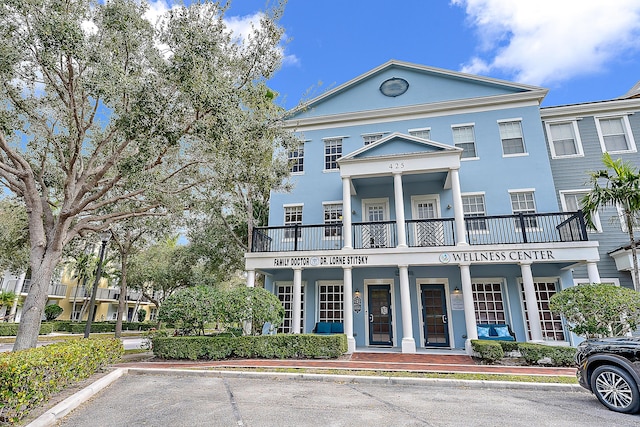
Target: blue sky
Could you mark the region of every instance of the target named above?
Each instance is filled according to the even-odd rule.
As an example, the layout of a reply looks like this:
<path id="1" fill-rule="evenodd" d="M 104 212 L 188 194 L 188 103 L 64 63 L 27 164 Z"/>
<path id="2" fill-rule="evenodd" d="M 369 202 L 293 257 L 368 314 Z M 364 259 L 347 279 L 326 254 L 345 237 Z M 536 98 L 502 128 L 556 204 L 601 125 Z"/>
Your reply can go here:
<path id="1" fill-rule="evenodd" d="M 461 71 L 548 88 L 549 92 L 542 106 L 559 105 L 616 98 L 630 90 L 640 79 L 640 0 L 617 0 L 610 2 L 598 0 L 407 0 L 289 0 L 279 24 L 285 29 L 288 41 L 283 43 L 285 60 L 281 69 L 269 83 L 280 95 L 279 102 L 288 108 L 295 106 L 301 99 L 308 99 L 345 82 L 389 60 L 394 59 L 457 71 Z M 233 0 L 227 15 L 232 27 L 239 28 L 250 21 L 271 2 L 264 0 Z M 154 7 L 167 5 L 161 0 Z"/>

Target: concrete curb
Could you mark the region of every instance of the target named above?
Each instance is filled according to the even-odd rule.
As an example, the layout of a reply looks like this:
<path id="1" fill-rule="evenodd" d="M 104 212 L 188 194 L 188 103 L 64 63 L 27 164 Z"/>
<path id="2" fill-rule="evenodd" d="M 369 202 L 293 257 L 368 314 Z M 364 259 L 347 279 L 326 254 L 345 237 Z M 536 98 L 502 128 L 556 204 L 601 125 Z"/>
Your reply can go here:
<path id="1" fill-rule="evenodd" d="M 222 377 L 235 378 L 269 378 L 279 380 L 302 380 L 347 383 L 385 384 L 390 385 L 396 384 L 409 385 L 436 385 L 454 387 L 479 388 L 517 389 L 533 389 L 541 391 L 557 391 L 588 392 L 578 384 L 537 383 L 527 382 L 447 379 L 376 376 L 368 376 L 298 373 L 253 372 L 243 371 L 226 371 L 171 368 L 128 368 L 128 375 L 166 375 Z"/>
<path id="2" fill-rule="evenodd" d="M 53 426 L 65 416 L 93 396 L 125 374 L 127 373 L 128 368 L 118 368 L 113 371 L 58 404 L 27 425 L 26 427 L 48 427 Z"/>

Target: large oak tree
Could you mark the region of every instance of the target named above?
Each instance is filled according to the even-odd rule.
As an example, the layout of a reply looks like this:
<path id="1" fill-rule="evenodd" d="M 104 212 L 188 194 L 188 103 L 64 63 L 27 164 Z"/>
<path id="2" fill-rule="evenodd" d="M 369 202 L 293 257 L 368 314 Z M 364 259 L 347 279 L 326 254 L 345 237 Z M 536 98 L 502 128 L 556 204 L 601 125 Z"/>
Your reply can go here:
<path id="1" fill-rule="evenodd" d="M 147 5 L 144 0 L 108 0 L 100 3 L 86 0 L 0 0 L 0 182 L 21 199 L 27 210 L 30 248 L 31 290 L 26 298 L 14 350 L 34 347 L 47 297 L 47 287 L 65 246 L 74 238 L 104 230 L 114 223 L 138 216 L 163 214 L 167 199 L 190 190 L 211 178 L 210 161 L 234 149 L 230 142 L 244 140 L 235 126 L 241 121 L 253 124 L 252 135 L 268 135 L 271 141 L 286 143 L 288 137 L 277 138 L 281 124 L 265 82 L 280 65 L 282 29 L 277 24 L 282 6 L 266 12 L 248 37 L 241 39 L 230 33 L 224 23 L 225 6 L 207 2 L 172 9 L 156 27 L 143 18 Z"/>

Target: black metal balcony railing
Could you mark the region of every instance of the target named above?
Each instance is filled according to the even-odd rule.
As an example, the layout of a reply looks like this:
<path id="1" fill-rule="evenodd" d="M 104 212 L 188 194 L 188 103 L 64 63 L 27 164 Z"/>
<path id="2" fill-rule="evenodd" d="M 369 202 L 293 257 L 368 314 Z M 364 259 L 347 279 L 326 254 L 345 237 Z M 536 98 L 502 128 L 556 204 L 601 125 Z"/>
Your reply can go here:
<path id="1" fill-rule="evenodd" d="M 583 214 L 579 211 L 575 212 L 506 215 L 500 216 L 482 216 L 465 218 L 466 238 L 470 245 L 541 243 L 580 241 L 588 240 Z M 337 250 L 343 248 L 342 224 L 302 225 L 254 228 L 252 252 L 281 252 L 323 250 Z M 455 222 L 453 218 L 439 218 L 441 219 L 406 220 L 407 245 L 411 247 L 433 247 L 452 246 L 456 245 Z M 396 247 L 398 243 L 396 221 L 385 221 L 383 222 L 356 223 L 352 225 L 353 248 L 358 249 L 389 248 Z"/>

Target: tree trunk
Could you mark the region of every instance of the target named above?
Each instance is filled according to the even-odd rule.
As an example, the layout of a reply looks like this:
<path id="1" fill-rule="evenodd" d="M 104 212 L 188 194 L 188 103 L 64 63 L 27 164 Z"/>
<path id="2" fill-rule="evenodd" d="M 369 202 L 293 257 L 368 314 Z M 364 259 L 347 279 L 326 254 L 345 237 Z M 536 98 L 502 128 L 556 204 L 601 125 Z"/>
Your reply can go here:
<path id="1" fill-rule="evenodd" d="M 118 302 L 117 318 L 115 330 L 115 337 L 120 339 L 122 332 L 123 314 L 125 313 L 126 305 L 127 281 L 127 260 L 128 256 L 126 252 L 122 251 L 121 254 L 121 271 L 120 290 L 120 294 Z"/>
<path id="2" fill-rule="evenodd" d="M 31 269 L 32 273 L 30 290 L 25 300 L 13 351 L 21 350 L 36 347 L 41 323 L 44 310 L 48 297 L 48 288 L 52 278 L 54 270 L 60 260 L 61 256 L 61 252 L 45 252 L 45 253 L 39 265 L 32 261 Z"/>
<path id="3" fill-rule="evenodd" d="M 638 261 L 636 243 L 634 235 L 633 226 L 633 218 L 630 211 L 626 209 L 625 214 L 630 242 L 630 247 L 632 255 L 632 269 L 634 290 L 638 291 L 640 284 L 640 273 L 638 267 Z"/>

